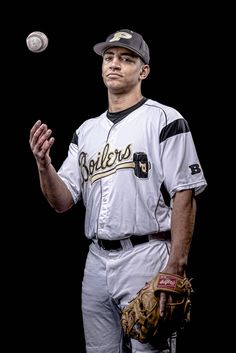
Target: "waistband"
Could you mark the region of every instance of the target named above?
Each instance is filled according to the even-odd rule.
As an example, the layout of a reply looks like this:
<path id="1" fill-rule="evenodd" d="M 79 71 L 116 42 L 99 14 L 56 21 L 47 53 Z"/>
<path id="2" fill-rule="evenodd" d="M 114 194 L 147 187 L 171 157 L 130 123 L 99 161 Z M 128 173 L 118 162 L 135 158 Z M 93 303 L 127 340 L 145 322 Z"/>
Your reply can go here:
<path id="1" fill-rule="evenodd" d="M 122 250 L 123 248 L 124 241 L 130 241 L 133 247 L 150 241 L 151 240 L 162 240 L 162 241 L 166 240 L 170 240 L 171 236 L 171 235 L 170 231 L 163 231 L 165 232 L 160 232 L 156 233 L 141 235 L 132 235 L 129 237 L 124 239 L 118 240 L 113 240 L 97 239 L 98 244 L 102 249 L 110 251 L 110 250 L 114 250 L 119 251 L 117 250 Z"/>

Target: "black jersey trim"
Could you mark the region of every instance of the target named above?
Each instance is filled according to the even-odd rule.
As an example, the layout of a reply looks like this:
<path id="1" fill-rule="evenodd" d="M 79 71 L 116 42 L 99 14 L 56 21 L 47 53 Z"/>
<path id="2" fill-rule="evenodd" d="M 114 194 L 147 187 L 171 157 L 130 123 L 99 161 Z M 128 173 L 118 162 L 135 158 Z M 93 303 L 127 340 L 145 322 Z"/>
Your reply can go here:
<path id="1" fill-rule="evenodd" d="M 177 119 L 166 126 L 161 130 L 160 137 L 160 142 L 162 142 L 168 138 L 175 135 L 188 132 L 190 131 L 187 121 L 183 119 Z"/>
<path id="2" fill-rule="evenodd" d="M 169 208 L 170 206 L 170 196 L 163 182 L 161 185 L 161 186 L 160 190 L 165 203 Z"/>
<path id="3" fill-rule="evenodd" d="M 76 133 L 77 132 L 74 132 L 71 142 L 73 144 L 78 145 L 78 137 Z"/>
<path id="4" fill-rule="evenodd" d="M 107 111 L 107 118 L 113 122 L 115 124 L 122 120 L 123 119 L 132 112 L 142 106 L 148 99 L 144 97 L 140 101 L 133 106 L 130 107 L 124 110 L 117 112 L 111 112 Z"/>

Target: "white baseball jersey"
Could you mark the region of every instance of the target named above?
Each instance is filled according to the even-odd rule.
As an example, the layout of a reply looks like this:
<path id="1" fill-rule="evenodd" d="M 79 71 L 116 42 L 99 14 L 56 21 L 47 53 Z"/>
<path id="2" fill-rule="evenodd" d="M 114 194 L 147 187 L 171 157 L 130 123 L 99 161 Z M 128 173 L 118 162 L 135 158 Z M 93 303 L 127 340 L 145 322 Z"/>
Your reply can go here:
<path id="1" fill-rule="evenodd" d="M 177 191 L 188 189 L 194 189 L 196 195 L 203 191 L 207 184 L 196 151 L 190 130 L 186 121 L 177 110 L 150 99 L 129 114 L 115 125 L 107 117 L 107 112 L 86 121 L 76 130 L 68 151 L 68 155 L 58 172 L 58 174 L 66 184 L 71 193 L 75 203 L 82 198 L 86 208 L 85 223 L 85 235 L 90 239 L 95 237 L 112 240 L 125 238 L 132 234 L 143 235 L 171 229 L 170 228 L 171 204 L 166 201 L 165 194 L 172 198 Z"/>

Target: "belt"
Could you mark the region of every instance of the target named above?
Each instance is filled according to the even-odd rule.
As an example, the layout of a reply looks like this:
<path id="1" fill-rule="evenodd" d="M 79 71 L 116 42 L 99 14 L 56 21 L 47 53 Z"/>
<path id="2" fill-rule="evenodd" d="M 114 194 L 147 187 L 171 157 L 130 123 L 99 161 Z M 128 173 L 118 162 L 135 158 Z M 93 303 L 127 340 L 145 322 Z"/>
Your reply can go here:
<path id="1" fill-rule="evenodd" d="M 153 239 L 160 240 L 170 240 L 170 231 L 163 231 L 165 232 L 161 232 L 150 234 L 142 235 L 138 236 L 136 235 L 132 235 L 128 238 L 122 239 L 124 240 L 129 239 L 132 245 L 134 246 L 148 242 Z M 98 239 L 98 245 L 105 250 L 120 250 L 123 248 L 122 244 L 122 240 L 112 240 Z"/>

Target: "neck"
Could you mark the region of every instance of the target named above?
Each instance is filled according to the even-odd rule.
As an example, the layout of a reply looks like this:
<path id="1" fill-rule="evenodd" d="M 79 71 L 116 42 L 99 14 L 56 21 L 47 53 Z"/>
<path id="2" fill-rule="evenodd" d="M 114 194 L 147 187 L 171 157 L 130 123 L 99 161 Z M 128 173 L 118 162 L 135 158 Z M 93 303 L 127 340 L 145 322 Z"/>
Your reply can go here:
<path id="1" fill-rule="evenodd" d="M 116 112 L 121 111 L 127 109 L 132 106 L 138 103 L 143 97 L 140 91 L 139 93 L 135 94 L 134 93 L 130 94 L 124 94 L 116 95 L 109 93 L 108 94 L 109 107 L 108 108 L 109 112 Z"/>

